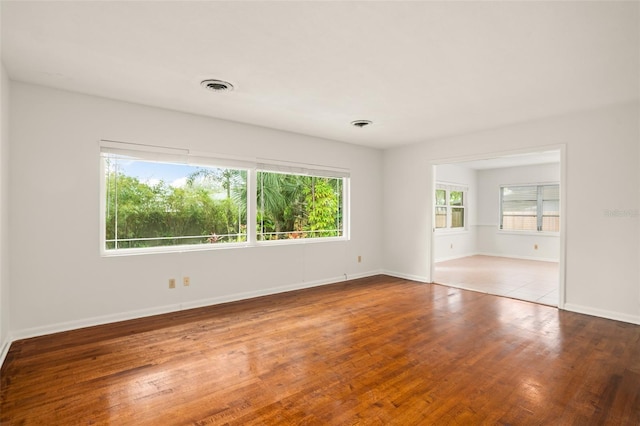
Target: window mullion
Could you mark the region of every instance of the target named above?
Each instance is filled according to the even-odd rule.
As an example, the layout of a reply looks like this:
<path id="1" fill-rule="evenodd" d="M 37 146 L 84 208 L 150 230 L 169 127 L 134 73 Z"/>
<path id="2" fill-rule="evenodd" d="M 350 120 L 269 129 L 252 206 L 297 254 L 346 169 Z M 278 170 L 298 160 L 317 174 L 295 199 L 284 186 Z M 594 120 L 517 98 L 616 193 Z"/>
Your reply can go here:
<path id="1" fill-rule="evenodd" d="M 254 244 L 257 240 L 257 231 L 256 227 L 257 221 L 257 173 L 256 169 L 251 169 L 247 171 L 247 216 L 246 220 L 247 224 L 247 240 L 250 244 Z"/>
<path id="2" fill-rule="evenodd" d="M 499 228 L 501 231 L 504 227 L 504 186 L 500 188 L 499 196 L 500 216 L 499 221 L 500 219 Z"/>
<path id="3" fill-rule="evenodd" d="M 538 231 L 542 231 L 543 223 L 543 187 L 541 186 L 537 186 L 537 206 L 536 210 L 537 222 L 537 229 Z"/>
<path id="4" fill-rule="evenodd" d="M 118 249 L 118 182 L 119 178 L 118 173 L 118 159 L 114 159 L 115 163 L 114 170 L 115 170 L 114 177 L 115 181 L 114 182 L 114 219 L 115 217 L 114 224 L 114 229 L 115 249 Z"/>

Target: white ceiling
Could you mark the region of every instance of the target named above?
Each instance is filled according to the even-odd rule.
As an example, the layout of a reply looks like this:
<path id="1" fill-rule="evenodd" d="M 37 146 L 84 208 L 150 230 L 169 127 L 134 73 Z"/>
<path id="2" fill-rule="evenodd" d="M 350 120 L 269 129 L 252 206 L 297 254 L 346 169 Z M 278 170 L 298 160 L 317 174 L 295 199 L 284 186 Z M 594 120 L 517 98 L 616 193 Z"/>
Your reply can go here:
<path id="1" fill-rule="evenodd" d="M 154 106 L 237 121 L 380 148 L 391 147 L 640 98 L 640 11 L 638 2 L 328 2 L 161 1 L 153 2 L 38 2 L 2 0 L 2 60 L 11 79 Z M 206 77 L 231 81 L 237 87 L 233 92 L 215 93 L 203 90 L 198 83 Z M 361 129 L 348 125 L 353 119 L 371 119 L 375 124 Z"/>

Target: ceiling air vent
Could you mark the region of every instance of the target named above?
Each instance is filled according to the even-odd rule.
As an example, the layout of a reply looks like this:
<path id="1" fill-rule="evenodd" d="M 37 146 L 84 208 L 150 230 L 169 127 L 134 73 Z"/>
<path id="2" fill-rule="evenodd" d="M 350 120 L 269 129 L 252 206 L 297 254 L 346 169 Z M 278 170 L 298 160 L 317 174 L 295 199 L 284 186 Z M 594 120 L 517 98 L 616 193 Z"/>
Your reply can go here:
<path id="1" fill-rule="evenodd" d="M 356 120 L 352 122 L 351 121 L 351 125 L 356 126 L 354 127 L 362 128 L 372 124 L 372 122 L 368 120 Z"/>
<path id="2" fill-rule="evenodd" d="M 205 88 L 212 91 L 230 91 L 234 89 L 234 87 L 231 83 L 220 80 L 212 79 L 202 80 L 201 85 Z"/>

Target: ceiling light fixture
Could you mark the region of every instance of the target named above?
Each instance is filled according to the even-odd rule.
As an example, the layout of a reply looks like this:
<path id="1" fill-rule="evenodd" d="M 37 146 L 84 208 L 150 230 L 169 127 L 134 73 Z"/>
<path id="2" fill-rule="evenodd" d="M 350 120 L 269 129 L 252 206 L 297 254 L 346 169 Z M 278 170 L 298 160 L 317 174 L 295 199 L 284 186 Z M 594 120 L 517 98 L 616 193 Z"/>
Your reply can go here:
<path id="1" fill-rule="evenodd" d="M 372 122 L 368 120 L 356 120 L 351 122 L 351 125 L 356 126 L 354 127 L 362 128 L 371 124 L 372 124 Z"/>
<path id="2" fill-rule="evenodd" d="M 230 91 L 234 89 L 234 86 L 230 83 L 225 81 L 213 79 L 202 80 L 201 85 L 205 88 L 212 91 Z"/>

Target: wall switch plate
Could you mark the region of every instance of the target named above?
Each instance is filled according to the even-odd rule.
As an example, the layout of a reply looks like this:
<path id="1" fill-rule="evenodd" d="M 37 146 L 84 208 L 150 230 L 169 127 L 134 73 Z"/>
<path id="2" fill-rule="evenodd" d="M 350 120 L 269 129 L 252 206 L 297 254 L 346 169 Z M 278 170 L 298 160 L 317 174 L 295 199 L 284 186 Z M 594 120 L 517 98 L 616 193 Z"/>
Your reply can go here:
<path id="1" fill-rule="evenodd" d="M 183 277 L 183 286 L 189 286 L 190 284 L 190 277 L 186 276 L 187 277 Z"/>
<path id="2" fill-rule="evenodd" d="M 174 278 L 170 278 L 169 281 L 169 287 L 170 289 L 174 289 L 176 286 L 176 280 Z"/>

